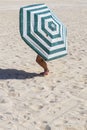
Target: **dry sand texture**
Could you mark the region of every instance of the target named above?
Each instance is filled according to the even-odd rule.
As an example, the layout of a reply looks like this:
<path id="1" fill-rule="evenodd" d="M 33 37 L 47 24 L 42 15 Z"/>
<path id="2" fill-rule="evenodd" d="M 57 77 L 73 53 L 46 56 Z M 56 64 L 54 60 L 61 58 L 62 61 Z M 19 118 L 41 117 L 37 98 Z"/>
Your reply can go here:
<path id="1" fill-rule="evenodd" d="M 87 0 L 46 0 L 45 2 L 42 0 L 22 0 L 0 0 L 0 130 L 87 130 Z M 50 68 L 50 72 L 49 76 L 43 77 L 39 77 L 38 75 L 42 70 L 36 62 L 35 63 L 36 54 L 31 48 L 27 46 L 21 38 L 19 32 L 19 8 L 25 5 L 32 4 L 35 3 L 46 3 L 61 20 L 67 26 L 68 34 L 68 54 L 66 57 L 52 61 L 48 62 L 49 68 Z"/>

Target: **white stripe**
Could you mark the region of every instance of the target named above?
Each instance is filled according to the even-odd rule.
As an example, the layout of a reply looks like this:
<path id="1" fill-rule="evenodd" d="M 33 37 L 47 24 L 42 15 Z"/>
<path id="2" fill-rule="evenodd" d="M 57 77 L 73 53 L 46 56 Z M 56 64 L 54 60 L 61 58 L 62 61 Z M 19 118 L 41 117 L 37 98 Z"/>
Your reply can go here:
<path id="1" fill-rule="evenodd" d="M 27 27 L 26 23 L 27 23 L 26 11 L 24 9 L 23 12 L 23 36 L 27 35 L 26 34 Z"/>
<path id="2" fill-rule="evenodd" d="M 30 7 L 24 8 L 22 9 L 27 11 L 28 10 L 36 9 L 40 8 L 47 7 L 44 3 L 43 5 L 41 5 Z"/>

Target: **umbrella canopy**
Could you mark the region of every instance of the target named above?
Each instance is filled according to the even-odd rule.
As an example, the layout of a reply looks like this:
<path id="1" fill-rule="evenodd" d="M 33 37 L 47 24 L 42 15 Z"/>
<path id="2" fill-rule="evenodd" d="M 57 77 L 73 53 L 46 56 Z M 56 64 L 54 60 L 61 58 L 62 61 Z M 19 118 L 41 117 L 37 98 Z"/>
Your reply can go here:
<path id="1" fill-rule="evenodd" d="M 31 5 L 20 8 L 20 31 L 22 39 L 34 50 L 44 59 L 47 60 L 52 60 L 63 56 L 67 54 L 67 50 L 66 33 L 66 28 L 63 24 L 53 13 L 45 4 L 33 4 L 35 5 Z"/>

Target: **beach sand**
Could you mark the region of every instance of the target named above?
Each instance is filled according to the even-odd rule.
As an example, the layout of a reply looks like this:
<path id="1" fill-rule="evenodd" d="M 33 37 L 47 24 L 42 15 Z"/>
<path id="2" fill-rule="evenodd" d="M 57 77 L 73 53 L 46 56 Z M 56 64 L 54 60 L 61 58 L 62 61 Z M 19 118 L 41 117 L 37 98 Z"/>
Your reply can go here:
<path id="1" fill-rule="evenodd" d="M 0 130 L 87 130 L 87 1 L 77 0 L 72 0 L 74 1 L 68 0 L 47 0 L 44 2 L 44 0 L 37 0 L 37 2 L 35 0 L 29 1 L 30 0 L 25 1 L 19 0 L 21 1 L 15 0 L 0 0 Z M 20 7 L 25 5 L 34 4 L 34 3 L 45 3 L 59 18 L 67 27 L 68 35 L 67 39 L 68 43 L 68 55 L 62 58 L 47 62 L 50 70 L 49 76 L 41 77 L 38 74 L 44 70 L 35 62 L 37 54 L 28 46 L 24 42 L 20 37 L 19 28 L 19 11 Z"/>

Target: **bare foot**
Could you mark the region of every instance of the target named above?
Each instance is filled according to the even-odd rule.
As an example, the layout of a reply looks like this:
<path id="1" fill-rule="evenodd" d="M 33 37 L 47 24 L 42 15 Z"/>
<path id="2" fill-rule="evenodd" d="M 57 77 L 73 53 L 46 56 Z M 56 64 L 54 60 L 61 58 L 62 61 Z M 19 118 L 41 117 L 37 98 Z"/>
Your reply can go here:
<path id="1" fill-rule="evenodd" d="M 49 71 L 50 70 L 47 70 L 41 73 L 39 74 L 43 76 L 44 76 L 48 75 Z"/>

